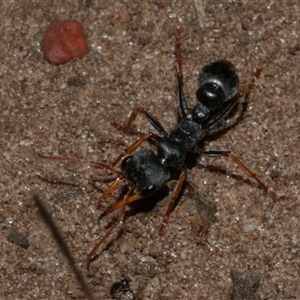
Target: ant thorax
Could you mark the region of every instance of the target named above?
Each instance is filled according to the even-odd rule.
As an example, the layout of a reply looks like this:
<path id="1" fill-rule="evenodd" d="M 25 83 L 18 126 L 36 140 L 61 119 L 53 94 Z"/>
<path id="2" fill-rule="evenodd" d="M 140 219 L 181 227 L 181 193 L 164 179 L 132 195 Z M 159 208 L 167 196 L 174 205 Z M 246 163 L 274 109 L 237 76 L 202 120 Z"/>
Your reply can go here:
<path id="1" fill-rule="evenodd" d="M 177 127 L 172 130 L 168 136 L 162 138 L 158 141 L 157 146 L 157 155 L 159 159 L 164 166 L 171 167 L 176 169 L 180 169 L 184 166 L 186 158 L 186 153 L 192 149 L 200 142 L 204 135 L 201 125 L 193 121 L 194 120 L 184 119 L 179 123 Z"/>

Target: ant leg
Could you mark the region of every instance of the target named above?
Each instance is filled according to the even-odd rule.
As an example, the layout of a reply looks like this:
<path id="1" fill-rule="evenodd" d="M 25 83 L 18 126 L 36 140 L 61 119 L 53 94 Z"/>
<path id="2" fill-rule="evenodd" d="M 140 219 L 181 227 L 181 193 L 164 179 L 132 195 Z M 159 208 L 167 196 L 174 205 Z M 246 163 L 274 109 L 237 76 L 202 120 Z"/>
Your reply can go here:
<path id="1" fill-rule="evenodd" d="M 116 166 L 123 157 L 128 155 L 134 152 L 142 143 L 148 139 L 156 140 L 157 141 L 161 139 L 161 137 L 153 133 L 149 132 L 148 134 L 144 134 L 135 142 L 123 151 L 112 164 L 113 167 Z"/>
<path id="2" fill-rule="evenodd" d="M 253 75 L 253 76 L 248 84 L 246 93 L 240 92 L 238 92 L 234 99 L 238 100 L 240 98 L 244 96 L 244 97 L 247 102 L 248 98 L 249 100 L 250 92 L 254 87 L 255 82 L 259 77 L 261 73 L 262 69 L 256 69 Z"/>
<path id="3" fill-rule="evenodd" d="M 226 107 L 212 117 L 208 122 L 203 125 L 203 129 L 207 131 L 211 130 L 213 128 L 221 122 L 230 112 L 237 103 L 237 102 L 239 98 L 236 98 L 236 97 L 229 101 Z"/>
<path id="4" fill-rule="evenodd" d="M 120 180 L 124 178 L 124 176 L 122 177 L 117 177 L 112 183 L 101 196 L 98 201 L 98 209 L 99 209 L 101 204 L 107 197 L 113 193 L 113 192 L 118 186 L 120 182 Z"/>
<path id="5" fill-rule="evenodd" d="M 140 138 L 127 148 L 117 157 L 112 164 L 113 167 L 117 165 L 122 159 L 124 157 L 130 154 L 136 150 L 142 143 L 148 139 L 149 135 L 147 134 L 143 134 Z"/>
<path id="6" fill-rule="evenodd" d="M 247 88 L 247 92 L 245 94 L 245 100 L 248 100 L 250 93 L 251 90 L 253 89 L 256 79 L 258 79 L 261 73 L 262 69 L 256 69 L 254 73 L 254 75 L 250 81 Z"/>
<path id="7" fill-rule="evenodd" d="M 108 208 L 105 212 L 105 214 L 111 213 L 112 212 L 119 208 L 123 205 L 123 199 L 121 199 L 121 200 L 117 202 Z M 128 200 L 127 199 L 126 205 L 133 202 L 141 199 L 144 198 L 142 195 L 136 193 L 132 195 L 131 195 Z"/>
<path id="8" fill-rule="evenodd" d="M 125 196 L 122 200 L 122 209 L 120 214 L 117 220 L 108 230 L 105 234 L 100 240 L 93 248 L 89 253 L 87 257 L 87 268 L 89 268 L 92 258 L 95 253 L 102 243 L 106 240 L 116 227 L 120 225 L 123 220 L 125 213 L 125 208 L 128 203 L 129 198 L 130 200 L 130 195 L 133 193 L 134 189 L 134 187 L 127 192 Z"/>
<path id="9" fill-rule="evenodd" d="M 163 220 L 163 222 L 159 230 L 159 233 L 162 234 L 165 227 L 168 221 L 169 217 L 175 206 L 179 195 L 181 191 L 186 177 L 187 171 L 187 170 L 188 169 L 184 168 L 180 175 L 178 179 L 175 187 L 173 191 L 171 200 L 169 204 Z"/>
<path id="10" fill-rule="evenodd" d="M 156 141 L 160 139 L 161 138 L 157 135 L 150 132 L 151 133 L 145 134 L 144 134 L 135 142 L 123 151 L 112 164 L 112 167 L 116 166 L 122 159 L 124 157 L 132 153 L 144 142 L 148 139 L 156 140 Z"/>
<path id="11" fill-rule="evenodd" d="M 110 122 L 112 126 L 121 131 L 127 131 L 130 127 L 133 122 L 136 118 L 138 113 L 145 115 L 150 123 L 159 133 L 163 135 L 167 135 L 167 134 L 161 123 L 154 117 L 147 112 L 143 107 L 138 107 L 132 112 L 129 118 L 126 126 L 122 126 L 117 123 L 114 121 L 112 121 Z"/>
<path id="12" fill-rule="evenodd" d="M 185 181 L 187 171 L 185 167 L 184 169 L 181 173 L 178 179 L 175 187 L 173 191 L 172 196 L 171 202 L 170 202 L 164 217 L 163 223 L 159 229 L 159 233 L 162 234 L 163 230 L 167 223 L 170 215 L 173 210 L 179 195 L 182 189 L 184 181 Z M 110 207 L 104 212 L 106 213 L 110 213 L 123 206 L 123 199 L 122 199 Z M 133 194 L 128 199 L 127 198 L 126 205 L 135 201 L 139 200 L 143 198 L 143 196 L 139 194 Z"/>
<path id="13" fill-rule="evenodd" d="M 234 154 L 230 151 L 225 151 L 219 150 L 221 151 L 202 151 L 201 154 L 211 157 L 218 157 L 222 156 L 229 157 L 233 160 L 234 163 L 240 167 L 245 174 L 254 179 L 265 192 L 270 194 L 271 195 L 276 198 L 282 199 L 284 198 L 283 196 L 279 197 L 278 197 L 276 193 L 264 184 L 252 170 L 248 167 Z"/>
<path id="14" fill-rule="evenodd" d="M 182 72 L 183 59 L 181 53 L 181 44 L 180 40 L 181 36 L 181 30 L 179 26 L 176 30 L 176 40 L 175 53 L 177 65 L 177 83 L 178 87 L 177 96 L 177 100 L 179 108 L 180 115 L 182 119 L 186 118 L 188 114 L 188 110 L 183 90 L 183 70 Z"/>

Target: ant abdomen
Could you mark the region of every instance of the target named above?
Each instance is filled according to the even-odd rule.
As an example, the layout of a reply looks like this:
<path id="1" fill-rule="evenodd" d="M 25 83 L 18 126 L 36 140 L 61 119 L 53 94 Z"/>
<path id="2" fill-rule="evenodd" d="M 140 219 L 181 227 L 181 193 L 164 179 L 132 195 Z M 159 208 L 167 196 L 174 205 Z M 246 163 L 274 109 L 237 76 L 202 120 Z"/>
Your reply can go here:
<path id="1" fill-rule="evenodd" d="M 234 65 L 228 61 L 224 60 L 220 60 L 208 64 L 202 68 L 197 79 L 198 87 L 196 94 L 197 101 L 207 107 L 211 111 L 219 109 L 223 107 L 225 102 L 229 101 L 237 94 L 239 87 L 239 76 L 237 71 Z"/>

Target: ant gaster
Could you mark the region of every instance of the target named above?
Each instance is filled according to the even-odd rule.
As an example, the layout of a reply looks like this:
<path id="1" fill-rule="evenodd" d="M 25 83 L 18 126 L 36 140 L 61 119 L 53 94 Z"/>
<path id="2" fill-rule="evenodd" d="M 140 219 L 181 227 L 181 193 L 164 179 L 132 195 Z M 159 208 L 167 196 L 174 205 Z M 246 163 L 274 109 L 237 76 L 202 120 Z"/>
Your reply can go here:
<path id="1" fill-rule="evenodd" d="M 152 133 L 144 134 L 135 142 L 122 152 L 111 165 L 95 162 L 91 163 L 97 168 L 104 168 L 114 171 L 118 175 L 99 199 L 98 205 L 116 190 L 121 180 L 125 178 L 128 182 L 129 189 L 124 197 L 105 211 L 109 213 L 121 207 L 121 212 L 117 220 L 108 230 L 87 256 L 87 266 L 91 263 L 92 258 L 99 247 L 122 221 L 124 217 L 126 205 L 143 198 L 150 196 L 175 179 L 171 176 L 175 173 L 177 182 L 172 192 L 172 196 L 159 231 L 161 234 L 164 228 L 181 192 L 187 176 L 186 160 L 188 153 L 219 157 L 221 156 L 230 157 L 244 172 L 258 183 L 264 191 L 276 196 L 275 192 L 269 189 L 236 155 L 229 151 L 205 151 L 199 147 L 199 142 L 203 140 L 207 132 L 220 123 L 230 112 L 237 103 L 238 99 L 244 96 L 247 100 L 250 91 L 254 85 L 254 78 L 249 84 L 247 93 L 245 95 L 239 92 L 239 75 L 233 64 L 224 60 L 215 61 L 203 67 L 198 76 L 198 89 L 196 93 L 196 104 L 192 109 L 188 109 L 183 90 L 183 83 L 181 47 L 180 37 L 181 30 L 177 27 L 176 37 L 177 85 L 177 102 L 181 121 L 168 133 L 158 120 L 141 107 L 137 108 L 131 113 L 126 126 L 122 126 L 114 121 L 110 122 L 117 130 L 124 131 L 128 130 L 138 114 L 144 115 L 159 134 Z M 156 145 L 156 153 L 148 148 L 136 149 L 147 140 L 154 141 Z M 114 168 L 121 160 L 121 172 Z M 261 72 L 257 71 L 256 78 Z"/>

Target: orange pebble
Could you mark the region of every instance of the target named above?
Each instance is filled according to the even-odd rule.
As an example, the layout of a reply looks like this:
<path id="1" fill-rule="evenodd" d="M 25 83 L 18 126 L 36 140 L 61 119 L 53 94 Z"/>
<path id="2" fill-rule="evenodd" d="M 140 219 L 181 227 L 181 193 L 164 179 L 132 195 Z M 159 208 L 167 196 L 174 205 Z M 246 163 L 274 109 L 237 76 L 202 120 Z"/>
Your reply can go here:
<path id="1" fill-rule="evenodd" d="M 87 53 L 88 49 L 86 40 L 81 23 L 76 20 L 72 20 L 62 21 L 56 20 L 51 22 L 46 32 L 42 42 L 42 50 L 46 59 L 49 63 L 57 65 L 65 63 L 69 61 L 73 58 L 81 58 Z"/>

